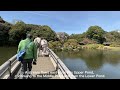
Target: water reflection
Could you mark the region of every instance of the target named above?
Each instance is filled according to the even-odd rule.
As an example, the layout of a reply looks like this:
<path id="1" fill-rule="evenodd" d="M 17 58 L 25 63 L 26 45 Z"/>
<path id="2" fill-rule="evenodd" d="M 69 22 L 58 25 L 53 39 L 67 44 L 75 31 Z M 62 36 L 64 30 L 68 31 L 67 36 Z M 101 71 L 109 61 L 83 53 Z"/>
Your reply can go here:
<path id="1" fill-rule="evenodd" d="M 17 51 L 17 47 L 0 47 L 0 65 L 4 64 L 3 63 L 14 55 L 15 55 Z"/>
<path id="2" fill-rule="evenodd" d="M 82 50 L 79 52 L 56 52 L 56 54 L 64 61 L 62 62 L 66 62 L 63 60 L 68 60 L 66 59 L 73 60 L 78 59 L 84 61 L 87 67 L 88 68 L 92 70 L 96 70 L 101 68 L 106 63 L 108 63 L 112 65 L 117 65 L 120 61 L 120 52 L 114 51 L 109 51 L 95 50 Z"/>

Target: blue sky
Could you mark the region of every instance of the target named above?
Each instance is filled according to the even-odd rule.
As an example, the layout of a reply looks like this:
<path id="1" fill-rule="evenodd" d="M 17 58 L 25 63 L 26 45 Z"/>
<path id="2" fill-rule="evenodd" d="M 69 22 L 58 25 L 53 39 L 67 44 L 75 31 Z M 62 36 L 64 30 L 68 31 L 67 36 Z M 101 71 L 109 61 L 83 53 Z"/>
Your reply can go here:
<path id="1" fill-rule="evenodd" d="M 0 16 L 5 20 L 11 23 L 14 21 L 12 20 L 21 20 L 27 24 L 31 24 L 46 25 L 50 26 L 55 32 L 65 32 L 69 34 L 79 34 L 87 31 L 87 29 L 91 26 L 97 25 L 101 27 L 106 31 L 110 31 L 118 29 L 120 29 L 120 11 L 0 11 Z"/>

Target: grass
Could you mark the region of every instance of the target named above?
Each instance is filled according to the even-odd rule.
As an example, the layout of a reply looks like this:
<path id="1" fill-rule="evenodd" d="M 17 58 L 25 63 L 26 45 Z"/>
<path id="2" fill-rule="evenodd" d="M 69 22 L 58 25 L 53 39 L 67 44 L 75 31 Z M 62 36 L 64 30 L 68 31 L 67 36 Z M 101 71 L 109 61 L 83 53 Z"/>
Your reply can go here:
<path id="1" fill-rule="evenodd" d="M 83 44 L 82 49 L 95 49 L 106 50 L 119 51 L 120 51 L 120 47 L 115 47 L 105 46 L 101 44 L 87 44 L 89 45 L 84 45 Z"/>
<path id="2" fill-rule="evenodd" d="M 109 50 L 116 51 L 120 51 L 120 47 L 115 47 L 105 46 L 103 47 Z"/>
<path id="3" fill-rule="evenodd" d="M 82 48 L 85 49 L 100 49 L 104 47 L 103 45 L 99 44 L 86 44 L 88 45 L 83 45 Z"/>

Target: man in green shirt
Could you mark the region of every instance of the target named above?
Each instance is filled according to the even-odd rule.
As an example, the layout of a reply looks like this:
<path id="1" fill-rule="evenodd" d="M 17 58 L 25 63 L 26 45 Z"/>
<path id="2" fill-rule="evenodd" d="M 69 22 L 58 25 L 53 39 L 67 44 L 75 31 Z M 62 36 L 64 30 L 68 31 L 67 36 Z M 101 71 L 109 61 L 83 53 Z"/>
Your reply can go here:
<path id="1" fill-rule="evenodd" d="M 23 61 L 20 63 L 22 63 L 23 75 L 24 73 L 24 76 L 27 71 L 27 67 L 29 71 L 29 73 L 32 69 L 32 62 L 34 61 L 36 64 L 37 54 L 37 48 L 35 44 L 32 40 L 32 35 L 31 34 L 27 34 L 27 38 L 25 40 L 21 40 L 18 46 L 18 49 L 17 54 L 20 50 L 24 50 L 27 45 L 27 47 L 26 52 L 24 56 L 23 57 Z"/>

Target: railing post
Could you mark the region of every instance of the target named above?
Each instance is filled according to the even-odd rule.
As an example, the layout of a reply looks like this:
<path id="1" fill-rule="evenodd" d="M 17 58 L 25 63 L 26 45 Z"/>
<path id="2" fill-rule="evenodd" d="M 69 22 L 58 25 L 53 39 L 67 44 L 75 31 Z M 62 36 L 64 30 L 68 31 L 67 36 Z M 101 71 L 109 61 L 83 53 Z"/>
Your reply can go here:
<path id="1" fill-rule="evenodd" d="M 58 60 L 56 58 L 57 64 L 56 69 L 58 72 Z"/>
<path id="2" fill-rule="evenodd" d="M 9 69 L 10 80 L 12 75 L 11 72 L 11 60 L 9 64 L 9 68 L 8 71 Z"/>
<path id="3" fill-rule="evenodd" d="M 57 64 L 56 69 L 58 75 L 58 69 L 59 69 L 58 65 L 58 61 L 57 59 Z"/>

